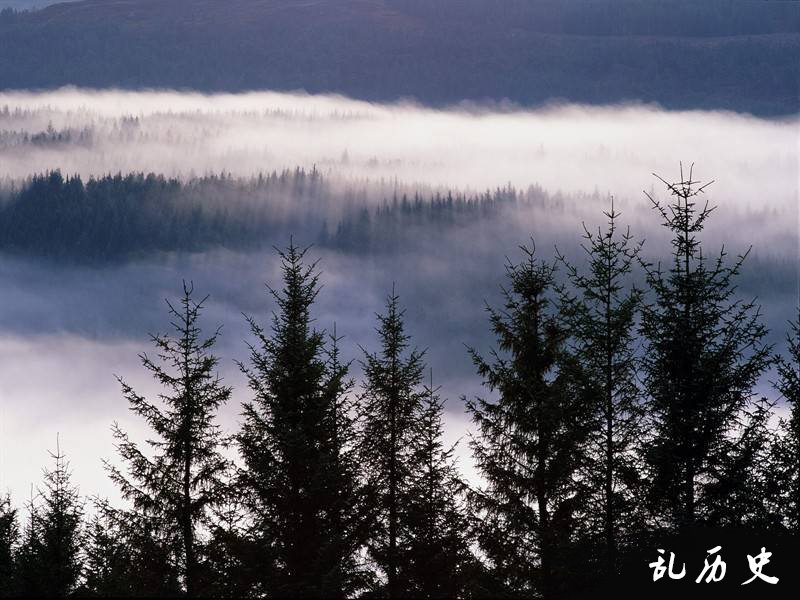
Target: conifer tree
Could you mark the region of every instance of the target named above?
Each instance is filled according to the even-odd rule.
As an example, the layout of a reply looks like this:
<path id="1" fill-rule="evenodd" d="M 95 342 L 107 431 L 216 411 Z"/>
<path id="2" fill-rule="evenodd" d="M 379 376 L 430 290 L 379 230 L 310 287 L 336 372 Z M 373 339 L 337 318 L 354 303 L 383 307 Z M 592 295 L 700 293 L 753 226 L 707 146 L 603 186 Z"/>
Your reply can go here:
<path id="1" fill-rule="evenodd" d="M 31 485 L 31 492 L 29 501 L 25 505 L 28 513 L 14 561 L 14 595 L 20 596 L 41 594 L 39 576 L 39 559 L 41 552 L 41 541 L 39 511 L 34 492 L 33 485 Z"/>
<path id="2" fill-rule="evenodd" d="M 584 390 L 583 377 L 576 362 L 565 349 L 566 333 L 550 299 L 554 282 L 554 267 L 535 258 L 534 250 L 523 246 L 525 261 L 505 267 L 511 287 L 503 289 L 504 305 L 502 309 L 486 308 L 498 346 L 487 361 L 475 349 L 469 349 L 478 372 L 493 397 L 470 400 L 466 404 L 479 431 L 471 443 L 476 465 L 485 480 L 485 486 L 474 491 L 473 497 L 478 525 L 478 540 L 501 589 L 494 592 L 551 599 L 566 594 L 578 569 L 569 565 L 570 546 L 583 501 L 577 481 L 587 434 L 591 405 Z"/>
<path id="3" fill-rule="evenodd" d="M 19 526 L 16 509 L 12 506 L 10 493 L 0 499 L 0 597 L 8 597 L 14 595 L 14 583 L 15 577 L 14 560 L 19 540 Z"/>
<path id="4" fill-rule="evenodd" d="M 403 531 L 401 532 L 403 496 L 410 482 L 412 441 L 415 434 L 415 419 L 419 412 L 421 396 L 419 387 L 422 382 L 424 352 L 409 347 L 410 336 L 405 333 L 404 312 L 399 305 L 399 299 L 393 290 L 387 300 L 385 313 L 377 315 L 380 350 L 371 354 L 365 350 L 362 365 L 364 376 L 362 403 L 364 418 L 362 453 L 370 484 L 375 491 L 374 504 L 377 511 L 373 534 L 369 542 L 370 555 L 386 577 L 385 595 L 390 598 L 400 597 L 403 592 L 403 584 L 399 581 Z"/>
<path id="5" fill-rule="evenodd" d="M 778 362 L 778 379 L 775 386 L 789 410 L 789 418 L 782 421 L 782 434 L 775 447 L 775 466 L 779 476 L 773 493 L 781 498 L 780 507 L 787 528 L 796 534 L 800 531 L 800 306 L 798 306 L 796 320 L 789 323 L 789 329 L 786 336 L 786 354 Z"/>
<path id="6" fill-rule="evenodd" d="M 736 298 L 735 280 L 746 257 L 746 253 L 729 265 L 724 247 L 716 257 L 710 259 L 703 251 L 699 236 L 713 210 L 708 203 L 698 204 L 698 198 L 708 186 L 692 179 L 692 169 L 686 178 L 681 167 L 681 181 L 665 184 L 672 197 L 672 204 L 665 205 L 651 197 L 652 204 L 673 236 L 671 263 L 668 270 L 641 260 L 652 299 L 643 305 L 641 331 L 646 347 L 642 363 L 643 379 L 654 436 L 647 454 L 652 483 L 650 491 L 651 504 L 662 524 L 680 529 L 696 525 L 707 519 L 711 497 L 705 492 L 720 477 L 714 468 L 724 461 L 728 438 L 741 428 L 744 409 L 751 403 L 754 384 L 770 362 L 770 350 L 762 342 L 765 332 L 756 303 Z"/>
<path id="7" fill-rule="evenodd" d="M 348 375 L 350 363 L 342 363 L 339 345 L 341 338 L 337 337 L 335 324 L 326 353 L 326 367 L 327 371 L 324 394 L 329 407 L 329 430 L 327 438 L 327 471 L 330 483 L 332 504 L 326 510 L 326 547 L 323 549 L 334 569 L 327 579 L 325 591 L 333 595 L 350 597 L 359 591 L 369 588 L 374 582 L 371 570 L 365 565 L 361 555 L 365 544 L 372 532 L 371 527 L 375 510 L 370 504 L 371 489 L 362 476 L 358 423 L 362 417 L 360 405 L 353 393 L 354 382 Z"/>
<path id="8" fill-rule="evenodd" d="M 262 590 L 281 597 L 327 597 L 343 594 L 350 584 L 350 565 L 356 550 L 351 539 L 344 540 L 347 531 L 341 518 L 353 492 L 348 469 L 341 464 L 343 443 L 349 437 L 340 404 L 346 368 L 336 360 L 330 363 L 324 332 L 314 329 L 311 309 L 320 288 L 315 264 L 304 264 L 305 251 L 291 243 L 286 251 L 280 251 L 284 288 L 280 291 L 268 288 L 277 304 L 269 333 L 250 317 L 247 321 L 257 342 L 250 346 L 250 365 L 241 365 L 255 399 L 244 405 L 244 424 L 238 437 L 239 449 L 245 464 L 241 477 L 253 519 L 251 534 L 256 546 Z"/>
<path id="9" fill-rule="evenodd" d="M 247 518 L 246 503 L 232 494 L 224 505 L 215 508 L 208 541 L 205 547 L 205 558 L 202 589 L 204 596 L 232 598 L 249 597 L 255 594 L 257 581 L 256 566 L 258 562 L 255 556 L 254 546 L 247 535 Z"/>
<path id="10" fill-rule="evenodd" d="M 636 522 L 636 497 L 640 482 L 637 450 L 642 440 L 642 409 L 636 377 L 635 340 L 635 319 L 641 296 L 640 292 L 631 286 L 631 273 L 642 244 L 634 244 L 629 230 L 619 234 L 617 222 L 620 214 L 615 211 L 612 199 L 610 211 L 602 213 L 609 219 L 606 230 L 592 233 L 585 226 L 582 246 L 588 262 L 588 272 L 584 274 L 559 254 L 558 259 L 565 265 L 571 288 L 562 287 L 562 307 L 571 336 L 571 345 L 589 380 L 594 404 L 589 443 L 582 479 L 587 488 L 590 509 L 586 521 L 591 534 L 600 537 L 606 575 L 617 573 L 617 556 L 625 535 L 642 525 Z"/>
<path id="11" fill-rule="evenodd" d="M 130 511 L 114 508 L 104 499 L 95 501 L 94 514 L 85 529 L 83 583 L 77 595 L 101 597 L 173 597 L 181 594 L 180 574 L 173 561 L 174 550 L 169 544 L 175 540 L 165 540 L 164 530 L 158 531 L 139 514 Z"/>
<path id="12" fill-rule="evenodd" d="M 775 494 L 774 485 L 780 474 L 780 468 L 773 463 L 775 448 L 780 441 L 771 428 L 769 422 L 772 416 L 775 402 L 762 398 L 754 399 L 738 418 L 737 431 L 721 440 L 721 452 L 710 467 L 711 476 L 704 488 L 708 509 L 704 522 L 717 527 L 750 527 L 765 530 L 775 530 L 781 527 L 781 513 L 774 508 L 781 495 L 780 489 Z"/>
<path id="13" fill-rule="evenodd" d="M 154 454 L 151 458 L 139 448 L 116 423 L 113 427 L 117 450 L 127 467 L 127 475 L 119 467 L 106 462 L 111 479 L 118 485 L 124 498 L 132 503 L 134 525 L 145 525 L 145 530 L 139 533 L 153 535 L 174 552 L 174 557 L 186 594 L 192 596 L 197 594 L 202 543 L 201 532 L 208 519 L 210 509 L 225 500 L 229 462 L 220 452 L 228 442 L 215 421 L 216 411 L 229 400 L 231 389 L 223 384 L 216 372 L 218 358 L 210 352 L 218 338 L 219 331 L 204 339 L 197 321 L 206 299 L 196 302 L 192 299 L 193 287 L 184 283 L 182 300 L 178 307 L 167 301 L 175 335 L 152 335 L 151 339 L 157 350 L 157 358 L 153 359 L 145 353 L 140 355 L 142 364 L 166 391 L 159 395 L 160 405 L 148 401 L 120 378 L 124 395 L 134 413 L 144 418 L 158 438 L 147 441 Z"/>
<path id="14" fill-rule="evenodd" d="M 17 558 L 17 593 L 24 596 L 66 597 L 76 589 L 82 568 L 81 558 L 83 505 L 77 488 L 71 484 L 71 474 L 67 460 L 57 443 L 56 453 L 50 453 L 54 463 L 53 469 L 44 469 L 44 486 L 38 490 L 37 496 L 42 504 L 36 506 L 33 497 L 29 506 L 29 520 Z"/>
<path id="15" fill-rule="evenodd" d="M 432 380 L 424 390 L 418 415 L 414 426 L 415 434 L 411 446 L 409 486 L 405 492 L 402 519 L 405 538 L 399 575 L 407 595 L 420 598 L 450 598 L 463 597 L 468 590 L 475 564 L 469 545 L 470 524 L 465 500 L 467 487 L 457 471 L 454 454 L 457 446 L 445 447 L 442 417 L 444 403 L 440 398 Z"/>
<path id="16" fill-rule="evenodd" d="M 97 511 L 92 517 L 86 527 L 84 554 L 84 582 L 82 588 L 83 595 L 99 597 L 131 597 L 133 593 L 130 569 L 132 565 L 131 554 L 122 542 L 106 511 L 101 507 L 97 507 Z"/>

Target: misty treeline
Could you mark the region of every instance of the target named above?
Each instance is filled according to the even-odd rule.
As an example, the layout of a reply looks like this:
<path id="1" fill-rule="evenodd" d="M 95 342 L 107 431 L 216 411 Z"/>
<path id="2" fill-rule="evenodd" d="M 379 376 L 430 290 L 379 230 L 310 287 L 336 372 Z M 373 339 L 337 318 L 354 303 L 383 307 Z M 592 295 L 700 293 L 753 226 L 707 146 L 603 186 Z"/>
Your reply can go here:
<path id="1" fill-rule="evenodd" d="M 417 186 L 413 191 L 396 182 L 335 182 L 325 177 L 316 169 L 296 168 L 243 179 L 224 174 L 193 178 L 185 181 L 160 175 L 138 173 L 109 175 L 84 181 L 80 176 L 64 176 L 58 171 L 35 175 L 22 182 L 9 182 L 0 193 L 0 251 L 8 254 L 51 259 L 55 261 L 88 264 L 113 263 L 158 253 L 182 251 L 197 252 L 219 247 L 237 250 L 256 249 L 284 236 L 286 231 L 302 232 L 305 239 L 314 239 L 320 246 L 359 252 L 388 252 L 403 246 L 410 234 L 424 227 L 433 233 L 474 222 L 481 218 L 499 214 L 503 208 L 531 204 L 556 207 L 561 200 L 535 185 L 521 192 L 510 186 L 475 194 L 433 190 Z"/>
<path id="2" fill-rule="evenodd" d="M 3 594 L 107 596 L 402 597 L 573 597 L 614 575 L 661 533 L 730 526 L 796 534 L 800 525 L 800 322 L 790 323 L 783 348 L 768 346 L 758 304 L 737 294 L 736 282 L 744 258 L 704 250 L 701 235 L 712 210 L 703 200 L 703 186 L 682 172 L 680 182 L 666 183 L 671 200 L 651 203 L 672 238 L 670 261 L 652 264 L 640 255 L 641 243 L 622 225 L 612 203 L 605 228 L 583 231 L 583 260 L 575 263 L 559 253 L 542 259 L 531 241 L 506 267 L 501 304 L 485 307 L 495 346 L 467 349 L 486 394 L 462 399 L 475 427 L 468 440 L 449 446 L 442 430 L 445 401 L 425 352 L 406 333 L 406 313 L 394 288 L 375 322 L 375 337 L 358 357 L 342 357 L 338 328 L 321 329 L 313 317 L 321 273 L 307 250 L 292 244 L 279 252 L 283 280 L 267 290 L 276 308 L 267 324 L 250 317 L 249 358 L 239 364 L 249 389 L 237 432 L 224 432 L 215 420 L 218 409 L 231 400 L 232 390 L 216 373 L 220 359 L 213 351 L 220 331 L 201 317 L 205 300 L 187 283 L 178 302 L 168 302 L 170 334 L 152 336 L 153 350 L 140 355 L 142 366 L 159 383 L 159 396 L 147 398 L 119 378 L 127 407 L 151 429 L 145 439 L 133 439 L 118 424 L 112 427 L 119 457 L 105 465 L 125 501 L 119 507 L 101 498 L 82 498 L 60 447 L 22 515 L 8 496 L 0 504 L 0 584 Z M 457 454 L 471 451 L 480 479 L 468 482 L 459 470 Z M 770 399 L 755 393 L 763 377 L 774 379 Z M 775 406 L 789 408 L 778 420 Z M 638 272 L 645 285 L 632 285 Z"/>

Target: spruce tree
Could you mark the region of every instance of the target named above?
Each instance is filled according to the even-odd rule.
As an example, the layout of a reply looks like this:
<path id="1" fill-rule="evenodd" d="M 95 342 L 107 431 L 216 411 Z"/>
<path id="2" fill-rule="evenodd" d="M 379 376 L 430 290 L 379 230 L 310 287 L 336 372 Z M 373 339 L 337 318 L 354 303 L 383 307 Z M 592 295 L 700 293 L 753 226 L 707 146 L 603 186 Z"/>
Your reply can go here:
<path id="1" fill-rule="evenodd" d="M 256 571 L 257 559 L 254 546 L 247 535 L 247 516 L 246 503 L 232 494 L 225 504 L 215 508 L 208 541 L 205 547 L 205 565 L 202 589 L 204 595 L 212 597 L 237 598 L 253 596 L 258 578 Z"/>
<path id="2" fill-rule="evenodd" d="M 81 557 L 83 506 L 78 489 L 70 483 L 71 474 L 67 460 L 57 443 L 56 453 L 50 453 L 54 463 L 53 469 L 44 469 L 44 486 L 38 490 L 37 496 L 41 504 L 35 505 L 33 497 L 29 506 L 29 520 L 17 558 L 17 593 L 24 596 L 65 597 L 71 594 L 77 587 L 82 568 Z"/>
<path id="3" fill-rule="evenodd" d="M 13 583 L 14 595 L 23 596 L 43 595 L 40 579 L 41 567 L 40 560 L 42 543 L 41 532 L 41 521 L 39 517 L 39 508 L 36 502 L 37 498 L 32 484 L 30 498 L 25 507 L 28 513 L 22 532 L 20 543 L 15 554 L 14 569 L 15 578 Z"/>
<path id="4" fill-rule="evenodd" d="M 780 468 L 774 464 L 774 451 L 780 440 L 770 426 L 770 420 L 773 415 L 774 402 L 762 398 L 753 400 L 737 419 L 737 431 L 723 439 L 719 455 L 714 464 L 710 466 L 710 476 L 704 490 L 708 510 L 704 518 L 704 523 L 717 527 L 749 527 L 764 530 L 777 530 L 781 525 L 781 512 L 774 507 L 779 504 L 781 492 L 775 493 L 774 484 L 780 475 Z"/>
<path id="5" fill-rule="evenodd" d="M 443 440 L 444 431 L 442 419 L 444 402 L 440 398 L 432 382 L 425 388 L 414 427 L 415 433 L 411 445 L 409 486 L 403 495 L 402 523 L 405 534 L 399 575 L 408 596 L 420 598 L 451 598 L 464 597 L 470 589 L 470 583 L 476 562 L 471 554 L 469 532 L 471 528 L 466 505 L 466 485 L 458 473 L 454 455 L 457 446 L 445 447 Z"/>
<path id="6" fill-rule="evenodd" d="M 128 473 L 106 461 L 111 479 L 118 485 L 124 498 L 133 504 L 132 525 L 144 525 L 146 533 L 153 535 L 174 552 L 174 557 L 186 594 L 192 596 L 197 594 L 202 556 L 202 531 L 208 520 L 210 509 L 225 500 L 229 462 L 220 452 L 228 442 L 215 421 L 216 411 L 229 400 L 231 388 L 224 385 L 216 372 L 218 359 L 211 351 L 218 338 L 219 330 L 203 339 L 198 320 L 206 298 L 196 303 L 192 298 L 193 286 L 185 283 L 179 307 L 166 301 L 175 335 L 152 335 L 151 339 L 157 350 L 156 360 L 144 353 L 140 355 L 142 365 L 164 389 L 157 404 L 136 393 L 123 379 L 119 380 L 131 411 L 144 418 L 157 437 L 147 441 L 154 456 L 145 454 L 116 423 L 112 426 L 117 449 Z"/>
<path id="7" fill-rule="evenodd" d="M 15 566 L 14 561 L 19 539 L 19 526 L 16 509 L 11 505 L 10 493 L 0 499 L 0 597 L 8 597 L 14 595 Z"/>
<path id="8" fill-rule="evenodd" d="M 686 178 L 681 167 L 681 180 L 672 184 L 662 180 L 672 197 L 672 204 L 666 205 L 649 197 L 673 237 L 671 264 L 667 270 L 642 260 L 651 299 L 642 306 L 641 333 L 646 345 L 642 364 L 643 379 L 654 436 L 646 456 L 652 483 L 650 490 L 651 505 L 660 524 L 681 529 L 698 525 L 707 520 L 712 497 L 705 492 L 720 478 L 715 466 L 724 462 L 728 438 L 742 428 L 744 411 L 751 403 L 754 384 L 770 363 L 770 350 L 762 342 L 765 332 L 756 303 L 736 298 L 735 281 L 747 254 L 728 264 L 725 248 L 713 259 L 703 252 L 699 237 L 712 211 L 708 203 L 697 204 L 708 185 L 693 180 L 691 168 Z"/>
<path id="9" fill-rule="evenodd" d="M 98 506 L 95 513 L 87 524 L 84 551 L 84 581 L 80 595 L 99 597 L 129 597 L 134 596 L 130 570 L 132 566 L 131 553 L 122 541 L 121 537 L 102 506 Z"/>
<path id="10" fill-rule="evenodd" d="M 577 363 L 565 348 L 566 332 L 551 299 L 554 283 L 554 266 L 537 260 L 532 249 L 521 247 L 526 260 L 506 267 L 510 288 L 503 288 L 504 305 L 502 309 L 486 308 L 498 346 L 487 361 L 475 349 L 469 349 L 476 367 L 492 397 L 471 400 L 466 403 L 478 431 L 471 444 L 476 464 L 486 484 L 474 492 L 473 499 L 478 519 L 478 541 L 500 588 L 494 592 L 524 596 L 539 596 L 549 599 L 565 595 L 576 582 L 571 580 L 581 570 L 570 564 L 571 544 L 584 499 L 579 494 L 578 478 L 591 414 L 583 377 Z"/>
<path id="11" fill-rule="evenodd" d="M 585 226 L 582 246 L 589 268 L 585 274 L 559 254 L 559 261 L 565 265 L 571 288 L 564 286 L 561 291 L 562 307 L 570 333 L 570 344 L 590 383 L 593 407 L 589 446 L 582 472 L 592 510 L 587 514 L 586 525 L 592 536 L 599 537 L 603 567 L 609 576 L 617 572 L 619 548 L 642 524 L 637 517 L 637 498 L 640 482 L 637 451 L 642 441 L 642 407 L 637 378 L 635 350 L 635 319 L 642 294 L 631 285 L 631 274 L 642 244 L 635 244 L 629 230 L 619 233 L 618 224 L 619 213 L 615 211 L 612 199 L 610 211 L 603 213 L 609 220 L 605 231 L 590 232 Z"/>
<path id="12" fill-rule="evenodd" d="M 160 527 L 159 531 L 139 513 L 112 507 L 107 501 L 97 499 L 95 503 L 94 513 L 85 530 L 83 584 L 76 595 L 102 597 L 173 597 L 181 594 L 180 573 L 173 560 L 174 548 L 169 544 L 174 543 L 174 537 L 169 540 Z"/>
<path id="13" fill-rule="evenodd" d="M 328 577 L 325 591 L 332 595 L 350 597 L 362 590 L 369 588 L 373 582 L 373 574 L 362 558 L 362 551 L 372 532 L 371 527 L 375 510 L 369 503 L 372 497 L 371 489 L 362 476 L 359 423 L 362 418 L 361 407 L 353 392 L 354 382 L 348 375 L 350 364 L 341 360 L 339 344 L 335 324 L 326 352 L 326 367 L 327 371 L 324 394 L 330 410 L 327 440 L 327 468 L 332 502 L 326 510 L 326 545 L 323 549 L 334 569 Z"/>
<path id="14" fill-rule="evenodd" d="M 255 399 L 244 404 L 244 423 L 238 438 L 239 450 L 245 465 L 240 477 L 253 520 L 251 532 L 259 559 L 260 591 L 282 597 L 326 597 L 344 594 L 351 584 L 351 564 L 357 551 L 342 518 L 357 519 L 359 515 L 348 514 L 353 489 L 350 480 L 353 465 L 344 466 L 342 449 L 350 435 L 340 404 L 347 366 L 329 361 L 324 332 L 314 329 L 311 309 L 320 288 L 315 264 L 304 264 L 305 251 L 291 243 L 286 251 L 280 251 L 284 285 L 281 291 L 268 288 L 277 305 L 269 333 L 250 316 L 247 320 L 257 343 L 250 346 L 250 365 L 241 365 Z"/>
<path id="15" fill-rule="evenodd" d="M 423 372 L 423 352 L 409 347 L 410 337 L 405 333 L 404 312 L 399 305 L 399 299 L 393 290 L 387 300 L 385 313 L 377 315 L 380 350 L 371 354 L 365 350 L 362 365 L 365 379 L 361 398 L 364 415 L 362 454 L 371 487 L 375 491 L 374 506 L 377 512 L 369 546 L 370 556 L 386 577 L 384 594 L 390 598 L 400 597 L 404 592 L 405 583 L 399 580 L 402 545 L 405 532 L 401 531 L 403 496 L 410 484 L 411 470 L 411 449 L 415 431 L 415 419 L 419 413 Z"/>
<path id="16" fill-rule="evenodd" d="M 775 491 L 775 495 L 781 498 L 780 507 L 786 527 L 796 534 L 800 532 L 800 306 L 798 306 L 796 320 L 789 323 L 789 329 L 786 336 L 786 354 L 778 362 L 778 379 L 774 385 L 789 409 L 789 418 L 782 421 L 782 434 L 775 447 L 775 466 L 779 475 Z"/>

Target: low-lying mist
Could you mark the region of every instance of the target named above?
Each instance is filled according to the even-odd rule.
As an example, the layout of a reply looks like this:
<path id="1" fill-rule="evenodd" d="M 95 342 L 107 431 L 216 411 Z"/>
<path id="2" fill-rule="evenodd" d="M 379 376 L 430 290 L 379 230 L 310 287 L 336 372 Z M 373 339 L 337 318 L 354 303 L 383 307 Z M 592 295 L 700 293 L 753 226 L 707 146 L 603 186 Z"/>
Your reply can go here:
<path id="1" fill-rule="evenodd" d="M 469 105 L 442 112 L 409 104 L 378 105 L 339 97 L 261 92 L 211 95 L 197 93 L 100 91 L 66 88 L 46 93 L 0 92 L 0 157 L 3 177 L 23 178 L 32 173 L 60 167 L 65 174 L 95 175 L 139 171 L 181 176 L 225 172 L 240 176 L 298 166 L 352 177 L 390 180 L 480 191 L 509 183 L 521 189 L 536 182 L 551 191 L 599 191 L 620 196 L 637 195 L 646 183 L 642 177 L 649 172 L 673 173 L 679 160 L 699 162 L 706 177 L 718 179 L 717 195 L 756 208 L 794 205 L 797 189 L 797 119 L 767 120 L 728 112 L 670 112 L 651 105 L 598 107 L 565 105 L 536 110 L 493 110 Z"/>
<path id="2" fill-rule="evenodd" d="M 113 455 L 109 425 L 115 419 L 137 435 L 113 375 L 123 375 L 143 391 L 155 391 L 137 362 L 137 353 L 149 349 L 147 334 L 168 328 L 163 298 L 175 298 L 184 278 L 211 297 L 203 320 L 208 330 L 223 324 L 221 373 L 237 390 L 222 419 L 232 430 L 247 390 L 233 360 L 246 358 L 244 312 L 267 324 L 273 306 L 263 283 L 280 284 L 274 245 L 312 245 L 308 257 L 319 261 L 323 286 L 316 309 L 317 326 L 345 335 L 343 353 L 353 360 L 375 345 L 374 316 L 394 284 L 406 309 L 409 330 L 419 348 L 428 348 L 427 360 L 448 401 L 448 436 L 453 441 L 467 431 L 460 396 L 478 393 L 478 383 L 464 345 L 486 350 L 492 344 L 483 302 L 497 304 L 506 259 L 519 260 L 518 245 L 534 239 L 540 258 L 552 259 L 555 245 L 579 266 L 581 229 L 603 227 L 611 199 L 652 261 L 670 253 L 667 233 L 642 190 L 667 198 L 653 171 L 672 182 L 695 161 L 694 179 L 716 181 L 705 194 L 716 209 L 703 236 L 706 250 L 716 253 L 724 243 L 732 257 L 753 247 L 738 284 L 742 297 L 759 297 L 772 342 L 779 344 L 798 300 L 798 119 L 772 121 L 731 113 L 667 112 L 653 106 L 590 107 L 567 105 L 532 111 L 465 106 L 442 112 L 409 104 L 377 105 L 337 97 L 263 92 L 233 95 L 63 89 L 51 92 L 0 92 L 0 231 L 10 232 L 0 246 L 0 488 L 8 487 L 21 503 L 59 433 L 84 493 L 114 494 L 99 460 Z M 174 194 L 150 195 L 122 186 L 91 196 L 85 212 L 73 208 L 54 215 L 52 205 L 31 203 L 10 222 L 9 203 L 24 201 L 33 176 L 57 169 L 65 179 L 78 174 L 87 190 L 108 174 L 155 173 Z M 313 194 L 297 188 L 298 170 L 316 181 Z M 264 184 L 273 172 L 286 178 L 281 185 Z"/>

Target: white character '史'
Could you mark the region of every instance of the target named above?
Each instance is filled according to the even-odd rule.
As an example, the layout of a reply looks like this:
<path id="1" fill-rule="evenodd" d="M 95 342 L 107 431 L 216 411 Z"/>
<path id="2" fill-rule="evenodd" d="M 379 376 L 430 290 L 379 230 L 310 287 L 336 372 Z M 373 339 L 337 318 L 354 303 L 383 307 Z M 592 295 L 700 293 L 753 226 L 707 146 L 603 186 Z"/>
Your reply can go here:
<path id="1" fill-rule="evenodd" d="M 706 557 L 704 567 L 702 571 L 695 582 L 699 584 L 708 571 L 708 575 L 705 580 L 705 583 L 716 582 L 720 581 L 724 578 L 726 571 L 726 564 L 718 553 L 715 557 L 714 562 L 710 564 L 708 559 L 715 554 L 721 549 L 721 546 L 717 546 L 707 551 L 710 557 Z"/>
<path id="2" fill-rule="evenodd" d="M 767 552 L 763 546 L 761 549 L 761 553 L 755 556 L 755 557 L 748 555 L 747 556 L 749 567 L 753 575 L 750 579 L 742 583 L 743 586 L 750 583 L 757 579 L 760 579 L 770 584 L 777 584 L 779 580 L 779 577 L 769 576 L 762 573 L 764 566 L 770 562 L 771 552 Z"/>
<path id="3" fill-rule="evenodd" d="M 674 573 L 674 563 L 675 557 L 674 553 L 670 552 L 669 568 L 663 566 L 665 562 L 663 555 L 665 551 L 662 549 L 657 549 L 660 555 L 656 561 L 648 565 L 649 567 L 654 569 L 653 577 L 653 581 L 656 581 L 663 577 L 667 571 L 671 579 L 681 579 L 685 576 L 686 572 L 685 564 L 684 564 L 680 573 Z"/>

